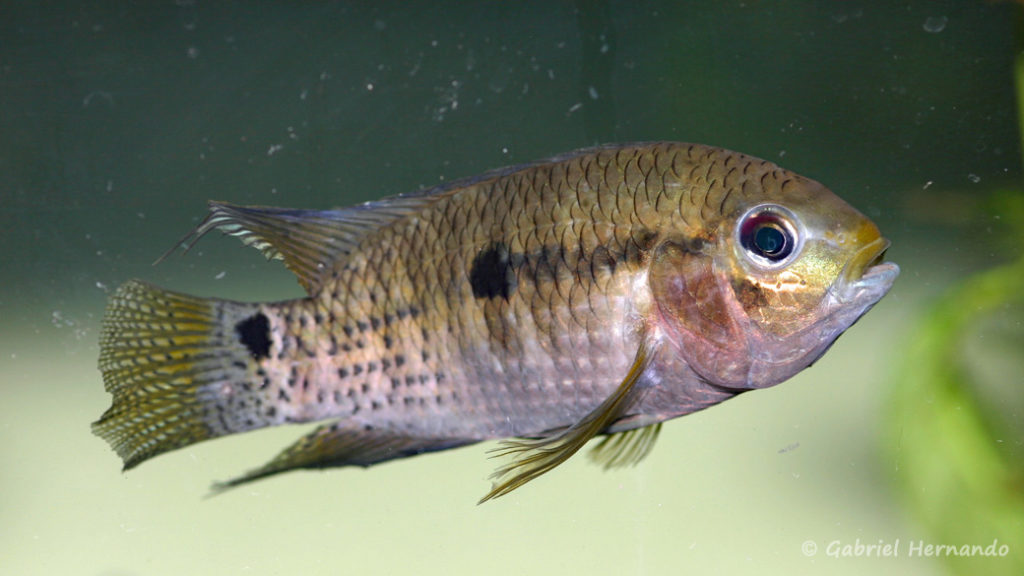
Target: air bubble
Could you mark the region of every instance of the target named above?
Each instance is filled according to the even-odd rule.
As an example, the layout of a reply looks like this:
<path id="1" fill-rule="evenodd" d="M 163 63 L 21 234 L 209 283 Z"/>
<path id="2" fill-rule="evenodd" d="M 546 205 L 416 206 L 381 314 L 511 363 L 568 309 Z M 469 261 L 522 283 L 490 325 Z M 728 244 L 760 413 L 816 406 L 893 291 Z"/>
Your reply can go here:
<path id="1" fill-rule="evenodd" d="M 948 18 L 945 16 L 930 16 L 925 21 L 923 25 L 924 30 L 929 33 L 939 33 L 944 30 L 948 22 Z"/>

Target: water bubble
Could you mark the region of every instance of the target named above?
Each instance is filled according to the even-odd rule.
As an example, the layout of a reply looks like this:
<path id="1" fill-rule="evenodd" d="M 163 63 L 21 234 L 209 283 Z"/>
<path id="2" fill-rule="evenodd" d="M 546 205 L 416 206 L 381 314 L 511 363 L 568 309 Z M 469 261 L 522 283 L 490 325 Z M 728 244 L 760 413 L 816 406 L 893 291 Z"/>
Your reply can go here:
<path id="1" fill-rule="evenodd" d="M 948 18 L 945 16 L 931 16 L 925 19 L 923 26 L 924 30 L 929 33 L 939 33 L 944 30 L 948 22 Z"/>
<path id="2" fill-rule="evenodd" d="M 971 182 L 976 184 L 980 182 L 981 178 L 981 177 L 975 174 L 971 173 L 967 176 Z"/>

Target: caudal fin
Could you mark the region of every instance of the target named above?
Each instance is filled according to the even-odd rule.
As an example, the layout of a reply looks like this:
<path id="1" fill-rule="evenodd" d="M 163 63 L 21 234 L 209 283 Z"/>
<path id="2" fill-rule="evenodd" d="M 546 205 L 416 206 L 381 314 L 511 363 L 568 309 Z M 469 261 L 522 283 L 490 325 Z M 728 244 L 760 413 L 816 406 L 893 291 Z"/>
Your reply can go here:
<path id="1" fill-rule="evenodd" d="M 128 469 L 155 455 L 218 436 L 271 424 L 248 412 L 259 405 L 258 391 L 248 384 L 252 377 L 253 353 L 242 340 L 262 339 L 269 343 L 267 320 L 257 305 L 194 297 L 168 291 L 137 281 L 130 281 L 120 287 L 110 299 L 101 331 L 99 364 L 106 390 L 113 395 L 112 405 L 92 427 L 94 433 L 106 440 L 124 461 L 124 468 Z"/>

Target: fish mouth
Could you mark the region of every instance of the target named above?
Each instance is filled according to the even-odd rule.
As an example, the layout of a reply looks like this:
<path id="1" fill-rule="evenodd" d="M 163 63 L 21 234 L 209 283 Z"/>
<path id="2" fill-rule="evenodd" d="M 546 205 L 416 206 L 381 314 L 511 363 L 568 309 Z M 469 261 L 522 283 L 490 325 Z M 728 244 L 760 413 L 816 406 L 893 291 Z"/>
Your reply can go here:
<path id="1" fill-rule="evenodd" d="M 840 275 L 840 280 L 836 284 L 838 289 L 835 294 L 839 300 L 849 302 L 867 297 L 876 300 L 887 292 L 899 274 L 899 267 L 894 263 L 884 261 L 884 256 L 891 243 L 886 238 L 878 237 L 873 241 L 860 248 L 849 260 Z"/>

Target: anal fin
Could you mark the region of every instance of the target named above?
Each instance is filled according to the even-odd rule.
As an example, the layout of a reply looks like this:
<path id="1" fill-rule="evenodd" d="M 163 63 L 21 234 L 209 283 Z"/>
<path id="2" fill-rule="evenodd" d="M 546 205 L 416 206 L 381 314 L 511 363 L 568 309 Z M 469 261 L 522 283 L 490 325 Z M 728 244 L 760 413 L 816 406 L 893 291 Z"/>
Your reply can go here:
<path id="1" fill-rule="evenodd" d="M 319 427 L 287 448 L 265 465 L 236 478 L 213 485 L 213 491 L 217 493 L 256 480 L 280 473 L 298 469 L 317 469 L 347 466 L 367 467 L 384 461 L 417 455 L 422 453 L 445 450 L 475 443 L 475 439 L 443 438 L 427 438 L 411 436 L 379 428 L 353 427 L 338 422 Z"/>
<path id="2" fill-rule="evenodd" d="M 514 456 L 515 460 L 497 469 L 491 476 L 494 482 L 491 491 L 482 498 L 479 504 L 504 495 L 554 468 L 571 457 L 591 439 L 600 433 L 625 414 L 645 390 L 636 384 L 645 371 L 653 355 L 643 339 L 630 370 L 613 394 L 577 423 L 551 435 L 540 438 L 507 440 L 494 450 L 496 456 Z"/>

